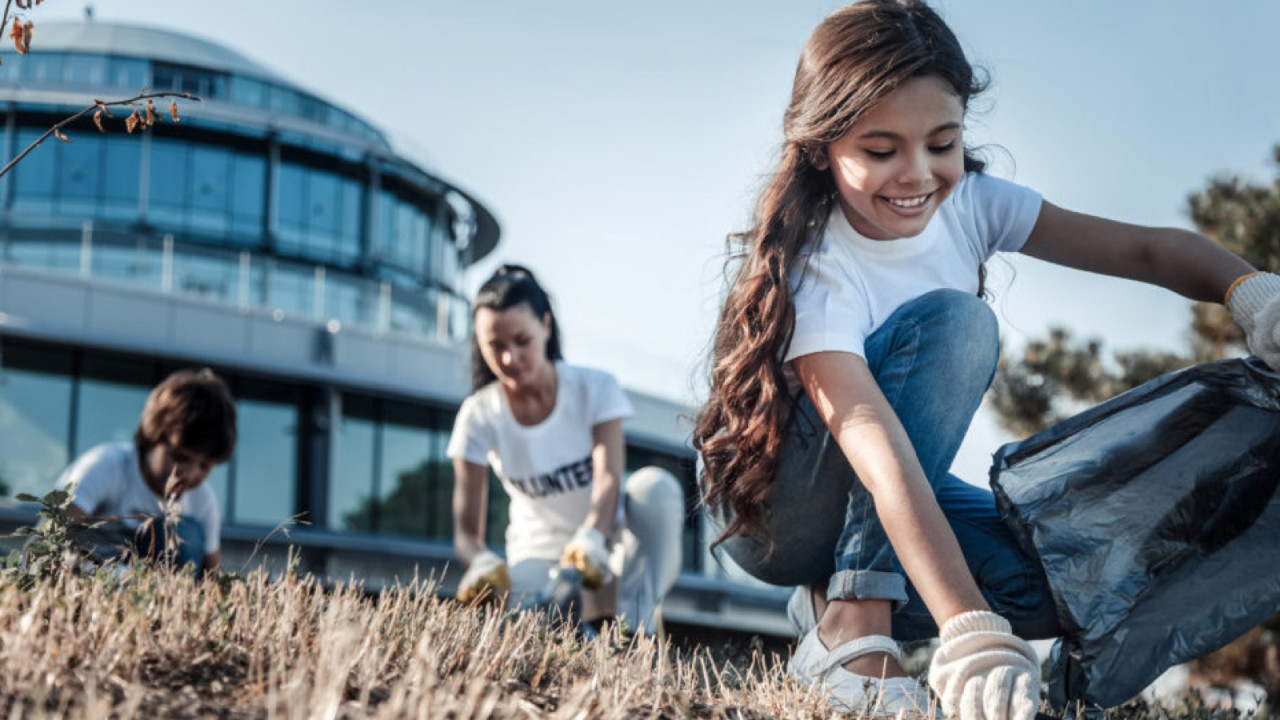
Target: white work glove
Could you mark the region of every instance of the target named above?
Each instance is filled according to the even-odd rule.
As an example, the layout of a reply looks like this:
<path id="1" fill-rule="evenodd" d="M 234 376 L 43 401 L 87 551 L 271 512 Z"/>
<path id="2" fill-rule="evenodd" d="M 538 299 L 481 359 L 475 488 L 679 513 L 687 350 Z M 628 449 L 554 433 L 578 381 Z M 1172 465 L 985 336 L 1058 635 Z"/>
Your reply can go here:
<path id="1" fill-rule="evenodd" d="M 612 581 L 613 575 L 609 567 L 610 554 L 603 534 L 595 528 L 580 527 L 563 550 L 560 565 L 576 568 L 582 575 L 584 589 L 596 590 Z"/>
<path id="2" fill-rule="evenodd" d="M 1245 331 L 1247 344 L 1251 352 L 1259 357 L 1273 370 L 1280 370 L 1280 276 L 1267 272 L 1260 272 L 1246 277 L 1230 290 L 1226 299 L 1227 306 L 1237 324 Z"/>
<path id="3" fill-rule="evenodd" d="M 928 675 L 928 682 L 940 699 L 942 707 L 947 716 L 961 720 L 1033 720 L 1040 703 L 1040 668 L 1036 654 L 1026 642 L 1012 634 L 1009 622 L 992 612 L 970 611 L 954 616 L 941 629 L 941 645 L 934 655 Z"/>
<path id="4" fill-rule="evenodd" d="M 459 583 L 456 598 L 460 602 L 469 604 L 478 599 L 483 602 L 496 599 L 503 596 L 511 590 L 511 583 L 506 563 L 496 554 L 488 550 L 484 550 L 473 558 Z"/>

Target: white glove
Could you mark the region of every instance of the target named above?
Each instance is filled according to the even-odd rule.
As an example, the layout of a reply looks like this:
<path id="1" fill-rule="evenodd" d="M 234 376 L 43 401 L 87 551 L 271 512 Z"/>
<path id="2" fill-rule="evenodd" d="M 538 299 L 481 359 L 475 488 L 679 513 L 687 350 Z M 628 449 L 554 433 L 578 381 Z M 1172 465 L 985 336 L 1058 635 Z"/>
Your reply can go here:
<path id="1" fill-rule="evenodd" d="M 581 527 L 576 532 L 564 550 L 560 561 L 561 565 L 572 567 L 582 573 L 584 587 L 591 590 L 596 590 L 612 581 L 613 575 L 609 567 L 610 554 L 603 534 L 595 528 Z"/>
<path id="2" fill-rule="evenodd" d="M 1033 720 L 1040 702 L 1040 669 L 1035 651 L 1023 640 L 1013 635 L 1009 622 L 992 612 L 972 611 L 956 615 L 945 623 L 941 631 L 941 645 L 934 655 L 928 675 L 928 682 L 940 698 L 943 709 L 947 716 L 964 720 Z"/>
<path id="3" fill-rule="evenodd" d="M 1225 302 L 1237 324 L 1245 331 L 1247 344 L 1251 352 L 1259 357 L 1273 370 L 1280 370 L 1280 276 L 1267 272 L 1261 272 L 1243 277 L 1229 292 Z"/>
<path id="4" fill-rule="evenodd" d="M 507 566 L 501 557 L 489 550 L 484 550 L 473 558 L 459 583 L 455 599 L 463 603 L 470 603 L 478 599 L 485 601 L 498 598 L 510 591 L 511 584 Z"/>

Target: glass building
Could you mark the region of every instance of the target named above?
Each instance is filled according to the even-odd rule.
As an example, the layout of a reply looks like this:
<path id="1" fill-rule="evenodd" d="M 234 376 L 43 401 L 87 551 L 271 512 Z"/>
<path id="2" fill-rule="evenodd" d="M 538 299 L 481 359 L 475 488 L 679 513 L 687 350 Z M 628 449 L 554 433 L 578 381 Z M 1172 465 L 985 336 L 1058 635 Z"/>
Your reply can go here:
<path id="1" fill-rule="evenodd" d="M 103 119 L 109 131 L 99 134 L 89 116 L 65 129 L 70 143 L 48 138 L 0 180 L 0 521 L 29 520 L 33 509 L 13 500 L 18 493 L 44 494 L 71 459 L 97 443 L 131 438 L 148 389 L 175 368 L 209 364 L 229 379 L 239 405 L 240 441 L 234 457 L 210 478 L 222 506 L 228 566 L 274 528 L 300 520 L 288 532 L 310 569 L 343 579 L 353 571 L 368 582 L 441 569 L 450 558 L 452 474 L 444 449 L 458 404 L 469 390 L 466 368 L 470 312 L 462 290 L 462 271 L 496 249 L 500 230 L 490 210 L 454 182 L 404 156 L 371 123 L 224 47 L 170 30 L 92 22 L 42 24 L 29 56 L 3 53 L 0 74 L 5 157 L 16 157 L 56 123 L 93 102 L 129 98 L 144 88 L 192 94 L 203 101 L 178 100 L 179 123 L 165 116 L 146 132 L 126 133 L 124 108 Z M 637 414 L 627 425 L 628 467 L 663 464 L 683 479 L 690 502 L 684 541 L 686 570 L 666 612 L 673 620 L 768 631 L 780 628 L 779 595 L 726 580 L 705 549 L 710 532 L 695 511 L 692 453 L 677 418 L 688 409 L 632 391 Z M 489 502 L 489 542 L 501 546 L 506 497 L 494 480 Z"/>

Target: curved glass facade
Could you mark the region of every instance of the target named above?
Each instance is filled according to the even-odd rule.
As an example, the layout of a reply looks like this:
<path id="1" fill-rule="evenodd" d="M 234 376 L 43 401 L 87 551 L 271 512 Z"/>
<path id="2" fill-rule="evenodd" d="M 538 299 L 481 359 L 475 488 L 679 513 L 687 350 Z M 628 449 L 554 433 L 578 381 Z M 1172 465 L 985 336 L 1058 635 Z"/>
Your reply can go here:
<path id="1" fill-rule="evenodd" d="M 167 290 L 191 293 L 285 313 L 457 341 L 467 337 L 469 314 L 459 287 L 463 256 L 477 229 L 476 215 L 488 213 L 442 181 L 393 153 L 383 136 L 368 123 L 309 94 L 264 77 L 145 58 L 90 53 L 38 52 L 0 65 L 0 94 L 14 98 L 4 111 L 6 155 L 12 158 L 77 107 L 57 101 L 56 94 L 80 97 L 124 97 L 144 87 L 199 95 L 208 105 L 180 101 L 180 123 L 160 122 L 149 132 L 131 136 L 123 131 L 118 111 L 115 132 L 99 134 L 88 119 L 68 131 L 71 143 L 47 140 L 20 163 L 0 187 L 5 223 L 0 239 L 0 258 L 11 263 L 77 271 L 129 282 L 157 282 Z M 167 285 L 156 276 L 166 263 L 187 271 Z M 220 112 L 201 112 L 216 104 Z"/>
<path id="2" fill-rule="evenodd" d="M 67 88 L 88 87 L 113 89 L 116 95 L 127 96 L 145 87 L 157 92 L 184 92 L 208 101 L 215 101 L 287 115 L 324 125 L 386 146 L 386 140 L 376 128 L 352 114 L 312 95 L 272 80 L 210 68 L 204 68 L 138 57 L 79 52 L 50 52 L 38 50 L 38 45 L 20 61 L 0 63 L 0 82 L 26 87 L 53 86 Z"/>
<path id="3" fill-rule="evenodd" d="M 301 515 L 316 533 L 447 549 L 452 535 L 452 469 L 444 450 L 456 407 L 453 374 L 412 374 L 438 386 L 408 387 L 404 372 L 389 379 L 360 372 L 387 364 L 296 363 L 305 353 L 267 357 L 269 343 L 247 345 L 232 327 L 250 326 L 239 310 L 256 309 L 317 322 L 285 324 L 301 338 L 330 337 L 334 323 L 402 333 L 449 344 L 405 357 L 404 363 L 463 361 L 471 313 L 460 289 L 462 269 L 494 248 L 499 230 L 491 214 L 465 193 L 394 152 L 380 132 L 352 114 L 281 82 L 230 52 L 184 35 L 131 27 L 41 25 L 42 50 L 0 63 L 4 153 L 12 158 L 91 98 L 126 98 L 142 88 L 192 93 L 206 102 L 179 102 L 180 123 L 164 120 L 145 133 L 126 134 L 117 110 L 111 132 L 101 135 L 88 118 L 66 130 L 71 142 L 48 139 L 0 180 L 0 265 L 28 267 L 31 303 L 69 316 L 95 302 L 78 291 L 108 282 L 147 292 L 101 292 L 126 299 L 83 327 L 59 317 L 40 327 L 9 325 L 0 305 L 0 510 L 19 493 L 42 494 L 71 460 L 97 443 L 129 440 L 150 387 L 174 369 L 199 361 L 200 351 L 165 329 L 118 338 L 129 325 L 146 323 L 126 313 L 155 299 L 148 293 L 179 293 L 233 308 L 209 308 L 186 302 L 174 327 L 209 321 L 207 343 L 233 349 L 211 361 L 229 381 L 237 402 L 241 438 L 233 458 L 210 476 L 227 527 L 257 533 Z M 660 442 L 628 447 L 628 469 L 661 463 L 683 479 L 691 503 L 697 496 L 689 454 Z M 486 525 L 489 543 L 501 547 L 508 503 L 493 478 Z M 685 531 L 685 568 L 701 568 L 703 559 L 697 515 L 689 514 Z M 365 353 L 375 356 L 422 344 L 374 336 Z M 91 282 L 51 279 L 49 272 L 73 275 Z"/>

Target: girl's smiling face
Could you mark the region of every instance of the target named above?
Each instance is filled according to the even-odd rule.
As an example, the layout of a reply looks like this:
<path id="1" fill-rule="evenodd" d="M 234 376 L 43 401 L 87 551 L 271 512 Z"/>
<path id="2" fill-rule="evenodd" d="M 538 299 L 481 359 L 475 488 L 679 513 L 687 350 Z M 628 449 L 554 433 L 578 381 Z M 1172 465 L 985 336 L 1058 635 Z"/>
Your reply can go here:
<path id="1" fill-rule="evenodd" d="M 919 235 L 963 175 L 962 125 L 964 110 L 960 97 L 942 80 L 934 76 L 920 76 L 903 83 L 866 112 L 842 137 L 826 146 L 826 165 L 830 168 L 838 190 L 840 206 L 852 227 L 867 238 L 881 241 Z"/>

